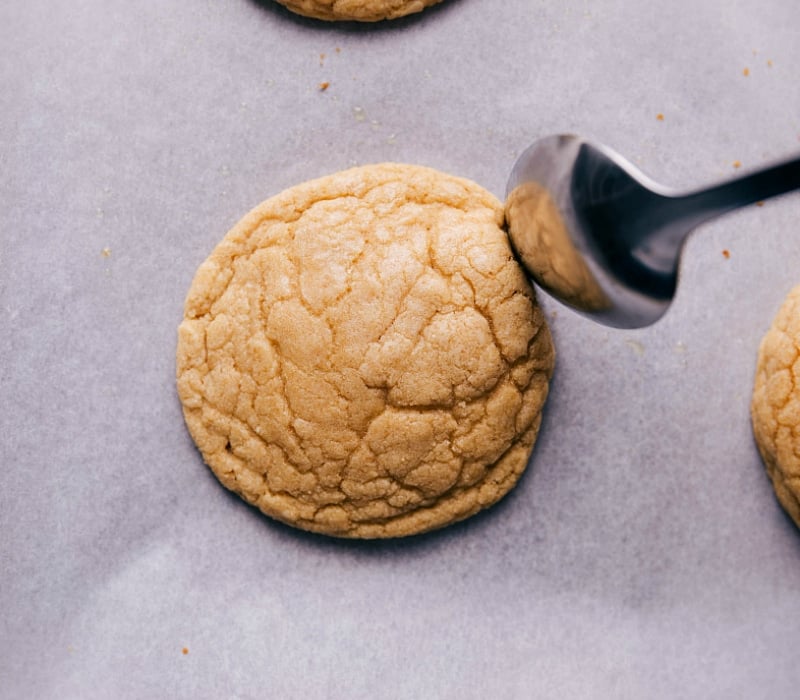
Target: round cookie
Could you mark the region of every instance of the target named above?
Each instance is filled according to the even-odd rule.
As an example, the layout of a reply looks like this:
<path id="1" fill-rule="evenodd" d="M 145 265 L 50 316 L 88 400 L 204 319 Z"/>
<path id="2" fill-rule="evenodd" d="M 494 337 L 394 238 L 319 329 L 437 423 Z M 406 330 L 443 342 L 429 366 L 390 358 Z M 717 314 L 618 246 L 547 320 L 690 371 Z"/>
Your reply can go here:
<path id="1" fill-rule="evenodd" d="M 551 336 L 530 286 L 512 254 L 503 226 L 503 206 L 493 195 L 469 181 L 418 166 L 383 164 L 355 168 L 296 186 L 260 204 L 228 233 L 198 270 L 187 297 L 177 350 L 177 383 L 186 423 L 207 464 L 224 485 L 270 516 L 303 529 L 344 537 L 374 538 L 403 536 L 437 528 L 467 517 L 499 500 L 513 487 L 524 470 L 539 427 L 555 359 Z"/>
<path id="2" fill-rule="evenodd" d="M 421 11 L 427 7 L 436 4 L 442 0 L 276 0 L 293 12 L 307 17 L 329 21 L 352 21 L 373 22 L 388 19 L 393 19 Z"/>
<path id="3" fill-rule="evenodd" d="M 796 524 L 800 527 L 800 388 L 797 383 L 800 378 L 800 285 L 789 293 L 760 345 L 751 408 L 752 424 L 757 445 L 779 501 Z"/>

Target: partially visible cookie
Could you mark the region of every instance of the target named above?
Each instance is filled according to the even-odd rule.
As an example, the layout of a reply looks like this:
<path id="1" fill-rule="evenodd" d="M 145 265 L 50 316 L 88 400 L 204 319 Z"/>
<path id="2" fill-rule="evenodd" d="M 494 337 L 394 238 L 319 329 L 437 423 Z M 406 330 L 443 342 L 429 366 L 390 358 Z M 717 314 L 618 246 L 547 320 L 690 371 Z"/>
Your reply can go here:
<path id="1" fill-rule="evenodd" d="M 754 389 L 751 405 L 752 423 L 756 442 L 779 501 L 796 524 L 800 527 L 800 285 L 790 292 L 761 343 L 758 355 Z"/>
<path id="2" fill-rule="evenodd" d="M 187 297 L 177 350 L 177 383 L 187 425 L 204 458 L 220 481 L 266 514 L 300 528 L 343 537 L 373 538 L 402 536 L 434 529 L 467 517 L 501 499 L 524 472 L 539 427 L 554 362 L 552 339 L 533 291 L 514 258 L 503 228 L 503 206 L 493 195 L 471 182 L 418 166 L 385 164 L 355 168 L 297 186 L 269 199 L 245 216 L 227 235 L 198 270 Z"/>
<path id="3" fill-rule="evenodd" d="M 419 12 L 429 6 L 436 4 L 442 0 L 276 0 L 291 11 L 304 16 L 329 21 L 354 21 L 371 22 L 397 18 L 410 14 Z"/>

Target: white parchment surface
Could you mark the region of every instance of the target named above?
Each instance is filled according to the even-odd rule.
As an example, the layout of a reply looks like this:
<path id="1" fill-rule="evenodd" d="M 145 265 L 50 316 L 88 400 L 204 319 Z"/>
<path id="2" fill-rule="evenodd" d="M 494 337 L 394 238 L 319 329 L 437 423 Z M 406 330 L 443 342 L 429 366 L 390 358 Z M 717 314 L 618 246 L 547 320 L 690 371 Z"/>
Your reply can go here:
<path id="1" fill-rule="evenodd" d="M 338 542 L 275 524 L 224 490 L 203 464 L 185 429 L 174 385 L 176 330 L 193 272 L 229 228 L 254 205 L 288 186 L 356 164 L 391 160 L 425 165 L 475 180 L 501 197 L 514 159 L 534 138 L 561 131 L 590 135 L 625 154 L 650 176 L 671 187 L 697 187 L 800 150 L 800 5 L 794 0 L 671 0 L 447 0 L 417 16 L 381 25 L 331 25 L 298 18 L 269 0 L 73 0 L 0 3 L 0 698 L 792 698 L 800 684 L 800 532 L 778 507 L 752 441 L 748 410 L 757 345 L 788 289 L 800 281 L 800 193 L 703 225 L 685 248 L 677 301 L 662 321 L 643 331 L 602 329 L 543 298 L 557 344 L 558 364 L 540 436 L 526 475 L 512 494 L 491 511 L 442 532 L 392 543 Z"/>

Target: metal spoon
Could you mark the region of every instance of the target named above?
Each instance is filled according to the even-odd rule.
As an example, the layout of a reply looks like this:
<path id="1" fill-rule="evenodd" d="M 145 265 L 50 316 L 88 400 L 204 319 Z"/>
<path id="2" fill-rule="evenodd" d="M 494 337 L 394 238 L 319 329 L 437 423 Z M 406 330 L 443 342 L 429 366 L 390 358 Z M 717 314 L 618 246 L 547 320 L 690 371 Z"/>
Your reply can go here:
<path id="1" fill-rule="evenodd" d="M 555 297 L 598 322 L 621 328 L 637 328 L 651 324 L 663 316 L 674 296 L 681 248 L 690 232 L 701 223 L 728 211 L 800 188 L 800 156 L 702 190 L 681 194 L 655 183 L 610 149 L 575 135 L 555 135 L 534 142 L 516 161 L 507 186 L 506 216 L 511 243 L 536 283 Z"/>

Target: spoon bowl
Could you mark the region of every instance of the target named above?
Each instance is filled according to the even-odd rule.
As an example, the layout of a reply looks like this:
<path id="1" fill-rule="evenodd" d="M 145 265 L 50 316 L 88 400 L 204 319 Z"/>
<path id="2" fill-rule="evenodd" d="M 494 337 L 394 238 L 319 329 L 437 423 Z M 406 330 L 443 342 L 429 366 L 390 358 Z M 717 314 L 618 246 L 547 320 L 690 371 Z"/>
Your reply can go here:
<path id="1" fill-rule="evenodd" d="M 618 328 L 640 328 L 654 323 L 666 312 L 676 292 L 681 251 L 688 235 L 702 222 L 731 210 L 800 188 L 800 156 L 709 188 L 683 194 L 657 184 L 612 150 L 576 135 L 554 135 L 536 141 L 517 159 L 507 185 L 506 216 L 510 240 L 525 268 L 537 284 L 554 297 L 596 321 Z"/>

